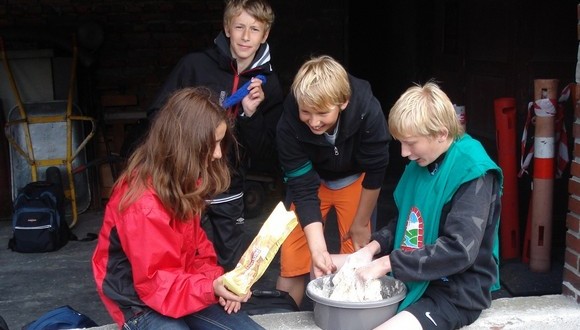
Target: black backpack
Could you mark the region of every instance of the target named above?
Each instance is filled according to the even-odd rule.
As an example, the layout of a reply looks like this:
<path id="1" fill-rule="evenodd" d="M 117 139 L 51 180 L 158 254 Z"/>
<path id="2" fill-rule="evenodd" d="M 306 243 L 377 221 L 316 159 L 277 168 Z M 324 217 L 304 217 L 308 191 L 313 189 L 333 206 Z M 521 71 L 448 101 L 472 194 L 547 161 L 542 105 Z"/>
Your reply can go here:
<path id="1" fill-rule="evenodd" d="M 66 221 L 65 215 L 64 194 L 62 186 L 56 183 L 47 181 L 38 181 L 29 183 L 20 190 L 14 202 L 14 212 L 12 218 L 13 237 L 9 240 L 9 248 L 14 251 L 27 253 L 46 252 L 55 251 L 66 245 L 73 235 Z"/>

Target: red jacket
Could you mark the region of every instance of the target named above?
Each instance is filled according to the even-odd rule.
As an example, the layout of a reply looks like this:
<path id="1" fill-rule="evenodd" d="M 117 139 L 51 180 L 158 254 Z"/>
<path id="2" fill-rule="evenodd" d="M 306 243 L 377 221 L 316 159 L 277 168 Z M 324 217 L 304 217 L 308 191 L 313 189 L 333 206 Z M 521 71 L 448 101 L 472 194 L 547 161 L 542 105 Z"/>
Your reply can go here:
<path id="1" fill-rule="evenodd" d="M 122 213 L 118 212 L 118 204 L 126 188 L 126 184 L 115 189 L 106 207 L 103 223 L 92 259 L 93 271 L 98 293 L 115 322 L 121 326 L 129 318 L 138 313 L 150 308 L 164 315 L 177 318 L 193 313 L 217 302 L 212 281 L 223 274 L 223 268 L 217 265 L 216 252 L 200 224 L 199 215 L 185 223 L 171 218 L 152 189 L 148 190 Z"/>

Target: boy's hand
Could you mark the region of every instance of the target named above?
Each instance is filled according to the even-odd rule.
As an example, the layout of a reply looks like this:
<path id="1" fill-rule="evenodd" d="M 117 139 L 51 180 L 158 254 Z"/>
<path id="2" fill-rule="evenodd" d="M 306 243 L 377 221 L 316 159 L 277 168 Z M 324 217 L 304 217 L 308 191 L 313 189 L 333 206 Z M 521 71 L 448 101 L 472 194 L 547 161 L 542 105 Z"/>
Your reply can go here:
<path id="1" fill-rule="evenodd" d="M 242 99 L 242 106 L 244 113 L 245 117 L 252 117 L 256 111 L 258 107 L 265 98 L 264 92 L 262 88 L 262 80 L 255 77 L 253 77 L 249 86 L 248 85 L 249 94 Z"/>
<path id="2" fill-rule="evenodd" d="M 324 237 L 324 230 L 322 222 L 317 221 L 307 225 L 303 228 L 308 244 L 312 261 L 311 270 L 311 275 L 317 278 L 334 273 L 337 269 L 328 251 Z"/>
<path id="3" fill-rule="evenodd" d="M 372 262 L 374 254 L 369 248 L 363 247 L 357 251 L 347 256 L 345 261 L 344 266 L 352 267 L 353 268 L 357 268 L 368 265 Z"/>
<path id="4" fill-rule="evenodd" d="M 360 225 L 355 220 L 351 226 L 347 234 L 344 236 L 343 241 L 351 239 L 353 244 L 354 250 L 357 251 L 365 246 L 370 242 L 371 234 L 367 226 Z"/>
<path id="5" fill-rule="evenodd" d="M 322 252 L 312 253 L 312 271 L 314 278 L 318 278 L 336 272 L 337 268 L 333 262 L 327 250 Z"/>
<path id="6" fill-rule="evenodd" d="M 385 275 L 391 271 L 390 258 L 388 255 L 380 258 L 376 259 L 366 266 L 361 267 L 356 269 L 356 273 L 357 277 L 363 281 L 367 281 L 373 279 L 377 279 Z"/>

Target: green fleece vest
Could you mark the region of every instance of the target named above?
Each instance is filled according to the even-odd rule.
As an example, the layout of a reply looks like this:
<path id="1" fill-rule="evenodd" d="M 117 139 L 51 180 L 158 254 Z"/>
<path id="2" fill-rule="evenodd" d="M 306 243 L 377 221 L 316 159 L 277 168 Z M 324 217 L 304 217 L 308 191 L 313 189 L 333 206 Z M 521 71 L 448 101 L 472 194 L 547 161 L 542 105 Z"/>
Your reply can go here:
<path id="1" fill-rule="evenodd" d="M 494 170 L 498 172 L 501 188 L 503 179 L 500 168 L 491 160 L 480 143 L 466 133 L 460 138 L 452 143 L 437 171 L 432 175 L 426 167 L 422 167 L 413 161 L 408 164 L 394 192 L 394 197 L 399 213 L 394 243 L 394 249 L 409 251 L 434 243 L 439 235 L 438 230 L 443 206 L 451 200 L 460 186 L 464 183 L 485 175 L 487 171 Z M 419 299 L 428 286 L 429 281 L 418 281 L 414 282 L 406 282 L 407 292 L 406 298 L 399 305 L 398 311 L 402 310 Z M 498 239 L 499 220 L 496 229 L 493 251 L 493 255 L 499 266 L 499 243 Z M 492 291 L 499 289 L 499 267 L 497 273 L 498 282 L 492 287 Z"/>

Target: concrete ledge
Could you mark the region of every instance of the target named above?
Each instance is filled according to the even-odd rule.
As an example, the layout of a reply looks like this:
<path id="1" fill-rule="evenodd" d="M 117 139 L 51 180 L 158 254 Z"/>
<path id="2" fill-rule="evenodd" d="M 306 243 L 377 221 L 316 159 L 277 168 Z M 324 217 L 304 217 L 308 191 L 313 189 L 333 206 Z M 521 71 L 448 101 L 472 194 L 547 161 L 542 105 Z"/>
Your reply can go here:
<path id="1" fill-rule="evenodd" d="M 580 329 L 580 304 L 577 303 L 570 297 L 562 295 L 546 295 L 542 296 L 503 298 L 493 300 L 492 305 L 489 309 L 483 311 L 479 319 L 471 325 L 462 328 L 462 330 L 517 329 L 535 330 L 556 329 Z"/>
<path id="2" fill-rule="evenodd" d="M 543 296 L 504 298 L 493 300 L 491 307 L 483 312 L 479 319 L 471 325 L 461 328 L 461 330 L 519 329 L 534 330 L 557 329 L 580 329 L 580 306 L 570 297 L 559 295 L 547 295 Z M 313 312 L 309 311 L 300 312 L 267 314 L 251 316 L 254 320 L 268 330 L 298 330 L 321 329 L 314 324 Z M 113 324 L 90 328 L 94 330 L 115 330 L 118 328 Z"/>

